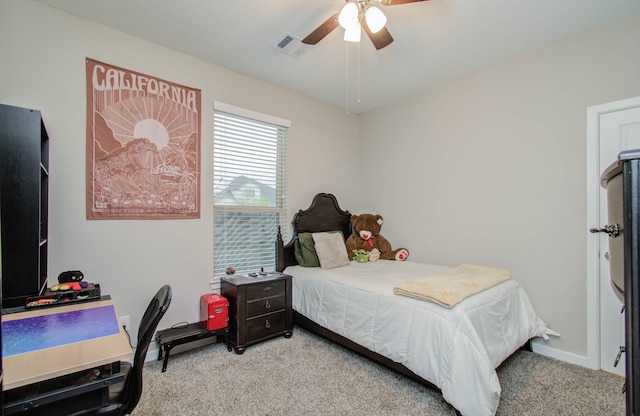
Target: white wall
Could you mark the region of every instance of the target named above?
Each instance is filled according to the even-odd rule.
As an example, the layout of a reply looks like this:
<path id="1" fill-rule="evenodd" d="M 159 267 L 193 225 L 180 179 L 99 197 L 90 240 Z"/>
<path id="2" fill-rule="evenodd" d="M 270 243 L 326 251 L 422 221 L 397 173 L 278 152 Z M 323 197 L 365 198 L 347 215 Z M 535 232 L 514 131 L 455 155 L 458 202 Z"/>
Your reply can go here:
<path id="1" fill-rule="evenodd" d="M 364 114 L 361 119 L 362 164 L 380 164 L 376 181 L 361 181 L 364 208 L 384 214 L 386 221 L 382 232 L 395 246 L 406 246 L 412 251 L 409 259 L 453 266 L 463 263 L 478 263 L 508 268 L 526 289 L 539 315 L 563 336 L 546 345 L 579 356 L 586 357 L 586 242 L 588 225 L 586 221 L 586 107 L 640 95 L 640 14 L 623 21 L 487 69 L 416 96 Z"/>
<path id="2" fill-rule="evenodd" d="M 199 317 L 199 295 L 209 292 L 209 282 L 212 276 L 213 223 L 212 216 L 212 104 L 215 100 L 293 121 L 289 136 L 290 173 L 290 212 L 307 207 L 316 192 L 332 192 L 347 206 L 353 206 L 361 197 L 346 179 L 358 176 L 358 116 L 345 116 L 344 110 L 324 105 L 295 93 L 261 82 L 53 9 L 40 3 L 21 0 L 1 0 L 0 5 L 0 103 L 41 110 L 50 138 L 50 222 L 49 279 L 54 281 L 62 270 L 81 269 L 88 281 L 100 283 L 103 293 L 111 294 L 120 315 L 130 315 L 135 328 L 149 300 L 162 283 L 172 284 L 174 292 L 172 304 L 160 327 L 184 321 L 196 321 Z M 85 85 L 85 61 L 87 57 L 202 90 L 201 218 L 197 220 L 131 221 L 87 221 L 85 211 L 86 90 Z"/>

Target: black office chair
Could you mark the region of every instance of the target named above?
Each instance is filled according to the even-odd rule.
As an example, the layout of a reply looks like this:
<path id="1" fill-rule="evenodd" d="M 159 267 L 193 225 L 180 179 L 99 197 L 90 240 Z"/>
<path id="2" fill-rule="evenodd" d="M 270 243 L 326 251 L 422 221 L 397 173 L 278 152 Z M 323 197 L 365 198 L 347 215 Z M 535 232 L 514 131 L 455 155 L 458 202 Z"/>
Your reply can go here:
<path id="1" fill-rule="evenodd" d="M 172 294 L 172 288 L 168 285 L 164 285 L 156 294 L 147 308 L 141 320 L 138 332 L 138 337 L 136 349 L 134 356 L 133 366 L 126 362 L 121 362 L 121 371 L 128 373 L 124 382 L 109 387 L 109 404 L 105 407 L 103 407 L 90 414 L 94 415 L 109 416 L 116 416 L 127 415 L 131 413 L 137 405 L 142 393 L 143 382 L 142 377 L 143 367 L 148 348 L 153 337 L 158 324 L 170 305 Z"/>

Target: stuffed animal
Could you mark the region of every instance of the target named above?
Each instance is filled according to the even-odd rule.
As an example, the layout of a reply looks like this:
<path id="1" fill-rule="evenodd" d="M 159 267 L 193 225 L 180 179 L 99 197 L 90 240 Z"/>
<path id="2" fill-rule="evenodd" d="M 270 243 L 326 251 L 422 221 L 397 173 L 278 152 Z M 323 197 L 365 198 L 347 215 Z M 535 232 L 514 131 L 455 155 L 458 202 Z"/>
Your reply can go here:
<path id="1" fill-rule="evenodd" d="M 369 261 L 369 257 L 367 252 L 363 249 L 358 249 L 360 250 L 353 249 L 352 251 L 354 255 L 351 260 L 355 260 L 355 261 L 360 263 L 364 263 Z"/>
<path id="2" fill-rule="evenodd" d="M 83 273 L 78 270 L 72 271 L 66 271 L 59 274 L 58 279 L 59 284 L 54 285 L 48 289 L 52 292 L 59 291 L 65 291 L 70 290 L 79 291 L 84 288 L 88 287 L 88 282 L 83 281 L 84 277 Z"/>
<path id="3" fill-rule="evenodd" d="M 374 262 L 380 259 L 380 250 L 376 248 L 373 248 L 369 253 L 368 258 L 369 262 Z"/>
<path id="4" fill-rule="evenodd" d="M 407 249 L 403 248 L 392 250 L 391 245 L 387 239 L 379 233 L 383 222 L 383 216 L 374 214 L 351 215 L 351 221 L 353 232 L 345 242 L 348 255 L 351 257 L 351 253 L 355 250 L 363 249 L 369 252 L 377 248 L 380 252 L 380 259 L 403 261 L 408 257 L 409 253 Z"/>
<path id="5" fill-rule="evenodd" d="M 73 270 L 75 271 L 66 271 L 59 274 L 58 278 L 58 282 L 61 283 L 79 282 L 83 280 L 84 276 L 82 272 L 78 270 Z"/>

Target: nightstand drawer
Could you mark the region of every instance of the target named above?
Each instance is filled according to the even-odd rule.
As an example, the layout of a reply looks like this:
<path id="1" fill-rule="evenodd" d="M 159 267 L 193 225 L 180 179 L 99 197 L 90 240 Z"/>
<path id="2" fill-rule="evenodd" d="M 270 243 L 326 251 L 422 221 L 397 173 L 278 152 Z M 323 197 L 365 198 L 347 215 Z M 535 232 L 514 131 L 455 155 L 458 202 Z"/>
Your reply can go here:
<path id="1" fill-rule="evenodd" d="M 271 335 L 280 332 L 285 331 L 286 314 L 284 310 L 280 312 L 256 317 L 247 320 L 247 340 L 250 341 Z"/>
<path id="2" fill-rule="evenodd" d="M 248 285 L 246 291 L 247 301 L 264 298 L 267 297 L 271 297 L 285 294 L 285 280 L 278 280 L 276 281 L 268 281 L 263 283 L 257 284 Z"/>
<path id="3" fill-rule="evenodd" d="M 286 305 L 286 298 L 284 294 L 274 297 L 270 297 L 253 301 L 247 302 L 247 317 L 252 317 L 258 315 L 267 313 L 274 312 L 284 309 Z"/>

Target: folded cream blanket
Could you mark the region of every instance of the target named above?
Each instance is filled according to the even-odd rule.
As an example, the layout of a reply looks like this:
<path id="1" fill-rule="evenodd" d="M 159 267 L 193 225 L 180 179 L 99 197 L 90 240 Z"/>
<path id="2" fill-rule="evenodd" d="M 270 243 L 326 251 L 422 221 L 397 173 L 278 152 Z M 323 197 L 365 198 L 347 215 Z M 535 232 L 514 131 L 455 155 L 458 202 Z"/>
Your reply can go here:
<path id="1" fill-rule="evenodd" d="M 511 273 L 506 270 L 484 266 L 464 264 L 445 273 L 407 281 L 399 284 L 393 289 L 394 294 L 402 295 L 433 302 L 445 307 L 450 308 L 467 297 L 494 286 L 511 278 Z"/>

